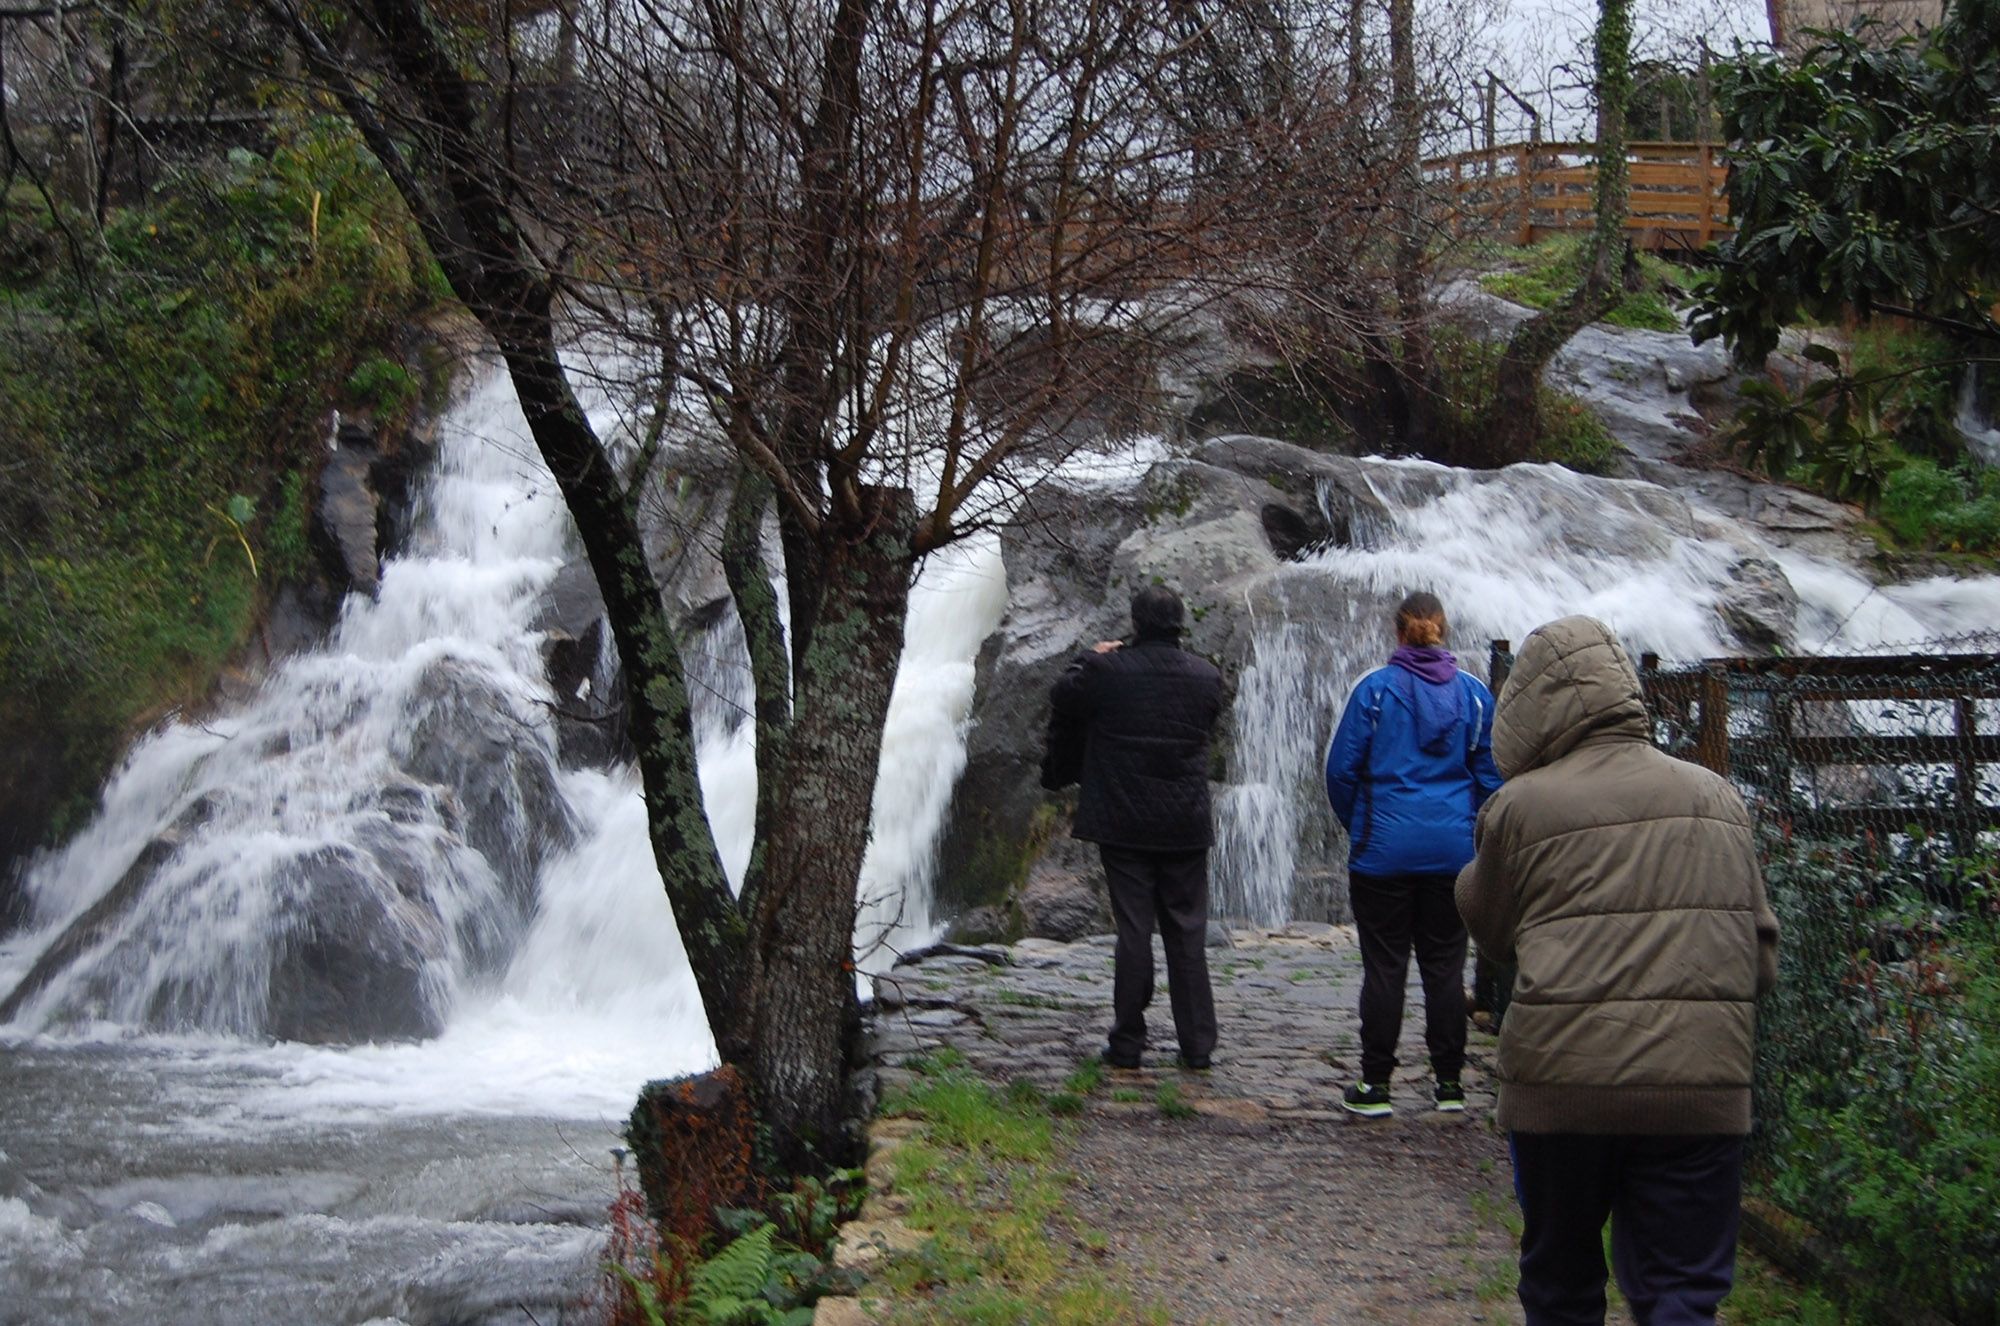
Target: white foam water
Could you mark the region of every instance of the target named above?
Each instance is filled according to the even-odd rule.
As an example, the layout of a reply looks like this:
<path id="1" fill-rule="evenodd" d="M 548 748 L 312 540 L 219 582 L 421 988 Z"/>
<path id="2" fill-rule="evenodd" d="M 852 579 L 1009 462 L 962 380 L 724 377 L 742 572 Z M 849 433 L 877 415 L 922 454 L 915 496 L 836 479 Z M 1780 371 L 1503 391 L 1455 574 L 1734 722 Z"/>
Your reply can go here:
<path id="1" fill-rule="evenodd" d="M 196 973 L 202 1007 L 154 1041 L 254 1071 L 254 1086 L 220 1113 L 237 1119 L 370 1118 L 428 1112 L 582 1115 L 622 1112 L 644 1080 L 713 1063 L 712 1041 L 646 838 L 644 804 L 632 773 L 559 773 L 555 793 L 574 841 L 541 863 L 532 912 L 508 931 L 492 869 L 464 845 L 441 808 L 404 809 L 395 830 L 424 847 L 425 886 L 463 895 L 458 911 L 488 918 L 486 941 L 512 951 L 498 971 L 475 977 L 465 952 L 446 952 L 435 966 L 447 1015 L 441 1035 L 416 1043 L 338 1047 L 264 1043 L 256 1026 L 271 881 L 282 864 L 393 820 L 355 790 L 403 780 L 396 766 L 426 679 L 445 663 L 477 679 L 480 697 L 496 697 L 531 755 L 552 762 L 555 742 L 534 621 L 552 578 L 574 549 L 560 497 L 532 447 L 504 376 L 487 372 L 448 415 L 407 553 L 385 566 L 376 598 L 351 597 L 326 648 L 278 667 L 246 706 L 201 724 L 170 724 L 139 744 L 106 788 L 104 810 L 84 833 L 29 874 L 37 924 L 0 947 L 0 986 L 19 978 L 62 927 L 103 896 L 154 838 L 199 802 L 205 813 L 148 892 L 182 900 L 178 910 L 140 907 L 121 924 L 122 944 L 100 945 L 31 1002 L 8 1032 L 16 1036 L 130 1040 L 166 981 Z M 907 644 L 885 729 L 873 837 L 863 875 L 858 948 L 872 963 L 934 935 L 927 890 L 946 802 L 962 762 L 974 653 L 1005 607 L 997 538 L 985 534 L 928 559 L 913 584 Z M 726 871 L 738 886 L 748 854 L 756 775 L 740 627 L 727 613 L 687 658 L 705 803 Z M 63 998 L 93 965 L 104 968 L 89 1000 Z M 129 971 L 134 950 L 161 972 Z"/>

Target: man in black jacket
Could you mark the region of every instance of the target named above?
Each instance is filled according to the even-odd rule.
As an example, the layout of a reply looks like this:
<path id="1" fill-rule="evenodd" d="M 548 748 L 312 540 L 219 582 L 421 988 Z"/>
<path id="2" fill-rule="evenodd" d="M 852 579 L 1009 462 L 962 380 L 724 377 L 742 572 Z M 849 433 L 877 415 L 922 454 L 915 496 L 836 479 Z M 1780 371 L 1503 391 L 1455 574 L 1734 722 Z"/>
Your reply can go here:
<path id="1" fill-rule="evenodd" d="M 1208 884 L 1207 859 L 1212 833 L 1208 780 L 1210 739 L 1222 704 L 1221 676 L 1215 666 L 1177 647 L 1185 613 L 1179 596 L 1162 587 L 1146 587 L 1132 596 L 1133 643 L 1101 642 L 1070 665 L 1052 689 L 1053 730 L 1082 728 L 1084 742 L 1074 837 L 1099 844 L 1117 928 L 1113 1022 L 1104 1059 L 1114 1067 L 1137 1067 L 1146 1042 L 1145 1012 L 1153 990 L 1151 934 L 1156 917 L 1162 934 L 1171 1003 L 1183 1067 L 1207 1069 L 1216 1039 L 1216 1024 L 1206 962 Z"/>

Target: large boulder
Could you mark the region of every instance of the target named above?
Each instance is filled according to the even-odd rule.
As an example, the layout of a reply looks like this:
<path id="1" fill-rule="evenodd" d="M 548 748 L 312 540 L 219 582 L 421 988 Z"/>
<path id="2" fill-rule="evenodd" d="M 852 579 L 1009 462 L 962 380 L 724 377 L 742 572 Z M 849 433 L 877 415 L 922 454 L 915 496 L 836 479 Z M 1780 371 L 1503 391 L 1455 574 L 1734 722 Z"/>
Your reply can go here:
<path id="1" fill-rule="evenodd" d="M 1093 935 L 1110 933 L 1114 927 L 1104 871 L 1096 850 L 1074 840 L 1061 838 L 1033 865 L 1016 901 L 1025 937 L 1071 942 Z"/>
<path id="2" fill-rule="evenodd" d="M 416 782 L 445 790 L 466 842 L 484 858 L 523 917 L 532 912 L 536 882 L 543 860 L 575 841 L 576 824 L 559 787 L 553 751 L 536 728 L 525 728 L 506 697 L 498 693 L 482 671 L 455 660 L 442 660 L 426 671 L 411 701 L 411 720 L 398 755 L 399 766 Z"/>
<path id="3" fill-rule="evenodd" d="M 402 699 L 394 761 L 343 763 L 352 790 L 309 776 L 276 789 L 278 807 L 294 792 L 310 805 L 287 833 L 271 831 L 274 791 L 254 762 L 288 755 L 309 733 L 254 727 L 227 750 L 239 777 L 193 796 L 166 827 L 139 848 L 111 887 L 55 935 L 0 1006 L 0 1018 L 42 1027 L 102 1018 L 167 1031 L 196 1031 L 340 1043 L 430 1036 L 440 1031 L 456 981 L 494 972 L 512 955 L 533 914 L 537 879 L 546 858 L 574 841 L 577 828 L 561 795 L 549 732 L 497 676 L 462 660 L 434 662 Z M 331 752 L 339 758 L 339 728 L 367 717 L 335 707 L 327 712 Z"/>
<path id="4" fill-rule="evenodd" d="M 262 1031 L 279 1039 L 315 1043 L 423 1039 L 441 1033 L 447 1012 L 429 968 L 448 957 L 446 926 L 434 899 L 412 873 L 390 873 L 397 855 L 321 848 L 295 860 L 288 871 L 305 898 L 273 948 Z"/>

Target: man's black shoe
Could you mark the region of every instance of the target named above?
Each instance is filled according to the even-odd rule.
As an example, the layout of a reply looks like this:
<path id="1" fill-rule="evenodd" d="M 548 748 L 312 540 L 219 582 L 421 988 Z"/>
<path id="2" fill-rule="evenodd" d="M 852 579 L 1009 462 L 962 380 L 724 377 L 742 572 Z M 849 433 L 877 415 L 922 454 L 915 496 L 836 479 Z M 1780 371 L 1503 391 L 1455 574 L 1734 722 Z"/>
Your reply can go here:
<path id="1" fill-rule="evenodd" d="M 1141 1065 L 1140 1057 L 1134 1056 L 1128 1057 L 1115 1054 L 1107 1050 L 1100 1054 L 1099 1059 L 1106 1067 L 1124 1070 L 1137 1070 Z"/>
<path id="2" fill-rule="evenodd" d="M 1204 1072 L 1210 1071 L 1212 1065 L 1210 1057 L 1206 1056 L 1192 1058 L 1184 1055 L 1179 1055 L 1176 1059 L 1177 1066 L 1185 1071 Z"/>

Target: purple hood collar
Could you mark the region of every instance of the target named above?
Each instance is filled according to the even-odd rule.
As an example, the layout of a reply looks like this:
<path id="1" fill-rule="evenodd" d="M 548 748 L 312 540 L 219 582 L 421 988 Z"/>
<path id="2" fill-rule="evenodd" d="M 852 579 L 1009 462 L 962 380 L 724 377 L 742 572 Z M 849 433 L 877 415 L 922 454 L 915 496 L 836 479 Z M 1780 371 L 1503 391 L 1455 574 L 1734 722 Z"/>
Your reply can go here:
<path id="1" fill-rule="evenodd" d="M 1425 681 L 1439 685 L 1451 682 L 1458 672 L 1455 656 L 1448 650 L 1435 646 L 1416 646 L 1402 645 L 1390 655 L 1390 663 L 1406 670 Z"/>

